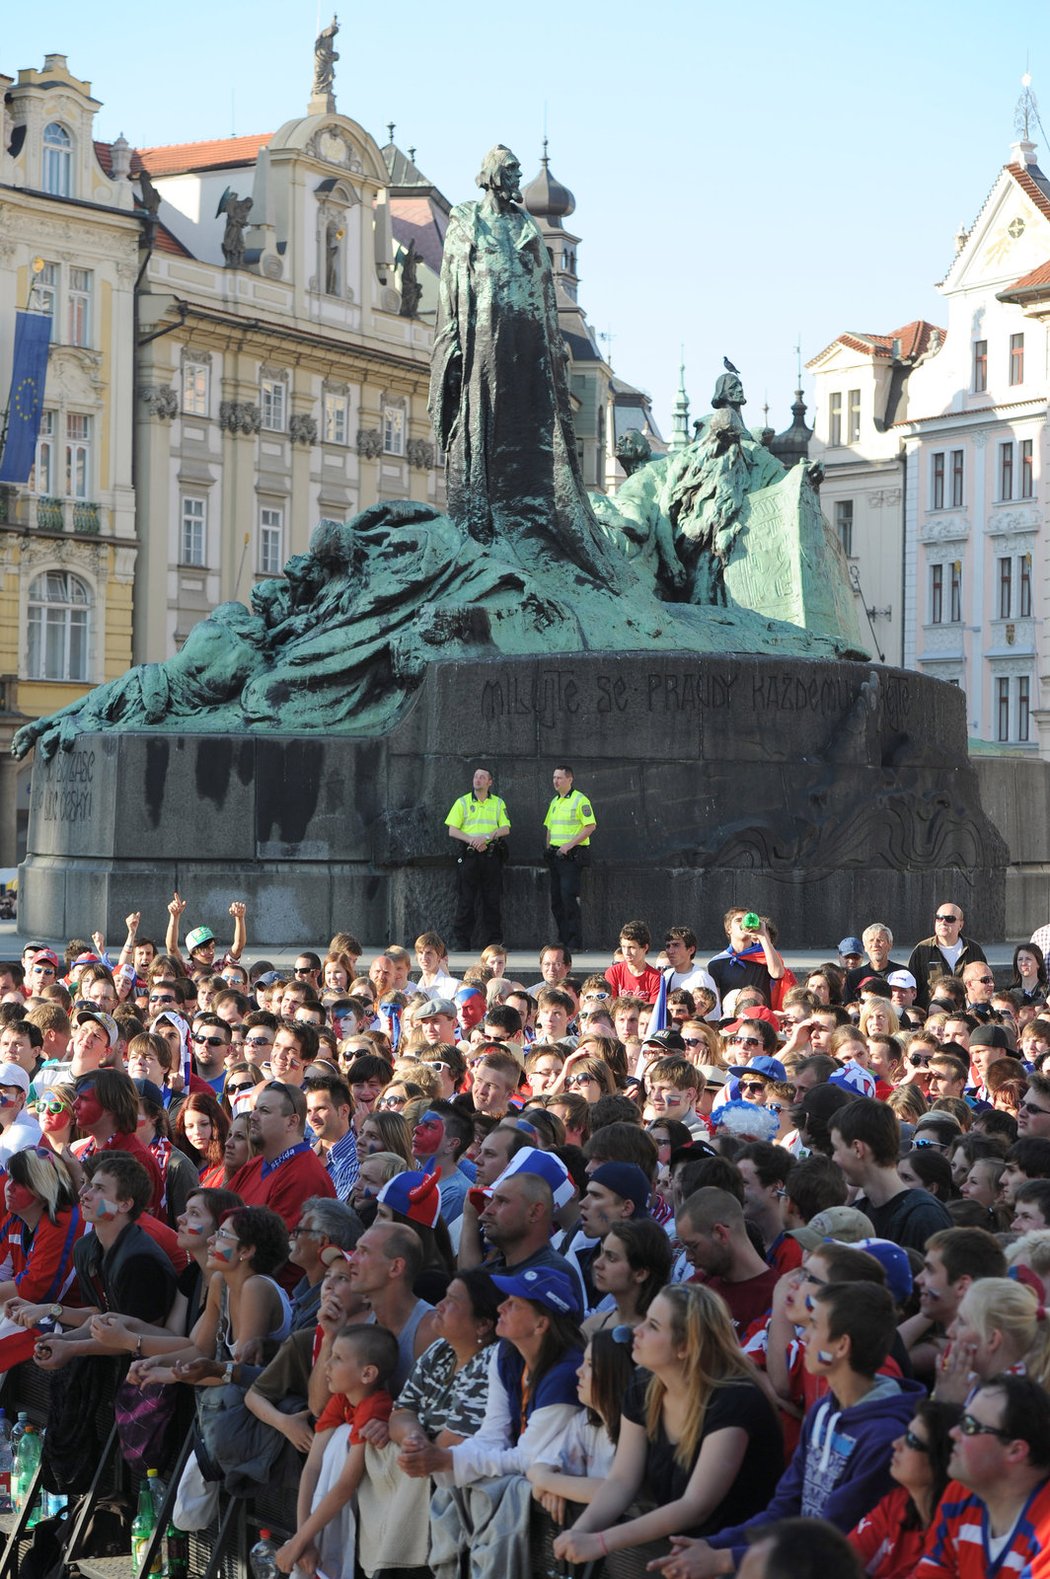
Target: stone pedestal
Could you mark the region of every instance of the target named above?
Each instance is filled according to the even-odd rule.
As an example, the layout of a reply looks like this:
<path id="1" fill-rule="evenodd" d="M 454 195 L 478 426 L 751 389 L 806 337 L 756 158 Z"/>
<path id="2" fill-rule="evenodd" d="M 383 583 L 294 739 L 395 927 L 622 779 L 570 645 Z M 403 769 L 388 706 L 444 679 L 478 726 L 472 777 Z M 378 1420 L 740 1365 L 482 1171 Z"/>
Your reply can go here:
<path id="1" fill-rule="evenodd" d="M 583 889 L 586 946 L 611 947 L 624 920 L 644 917 L 657 937 L 668 924 L 691 923 L 707 945 L 721 939 L 723 910 L 739 904 L 774 916 L 787 946 L 827 948 L 873 919 L 885 919 L 903 939 L 926 935 L 937 903 L 954 898 L 966 909 L 968 934 L 986 939 L 1003 936 L 1006 847 L 985 813 L 966 750 L 965 700 L 960 690 L 915 673 L 847 662 L 823 663 L 740 655 L 709 657 L 631 654 L 436 662 L 394 729 L 374 739 L 135 732 L 81 735 L 74 750 L 34 767 L 27 859 L 22 871 L 19 920 L 26 935 L 59 939 L 102 925 L 115 938 L 132 908 L 156 934 L 171 889 L 188 896 L 192 916 L 227 937 L 229 899 L 247 899 L 252 944 L 321 943 L 342 927 L 365 939 L 410 939 L 426 926 L 450 932 L 455 866 L 443 819 L 479 764 L 490 766 L 512 817 L 511 862 L 505 869 L 505 943 L 533 947 L 551 934 L 542 828 L 554 765 L 568 763 L 594 805 L 598 828 Z"/>

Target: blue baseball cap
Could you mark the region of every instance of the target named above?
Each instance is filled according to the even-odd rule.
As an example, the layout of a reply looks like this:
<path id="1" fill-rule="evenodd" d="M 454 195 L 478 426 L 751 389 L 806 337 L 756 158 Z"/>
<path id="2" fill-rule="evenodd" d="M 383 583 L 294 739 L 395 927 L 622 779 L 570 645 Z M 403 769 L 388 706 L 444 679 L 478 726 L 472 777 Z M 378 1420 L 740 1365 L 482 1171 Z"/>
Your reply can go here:
<path id="1" fill-rule="evenodd" d="M 838 943 L 838 951 L 842 956 L 855 955 L 866 955 L 866 950 L 861 939 L 855 936 L 847 936 Z"/>
<path id="2" fill-rule="evenodd" d="M 578 1292 L 570 1275 L 556 1267 L 534 1267 L 518 1273 L 492 1274 L 492 1281 L 503 1294 L 522 1298 L 541 1305 L 546 1309 L 578 1318 L 582 1313 Z"/>
<path id="3" fill-rule="evenodd" d="M 730 1066 L 729 1072 L 738 1078 L 748 1074 L 757 1074 L 770 1080 L 783 1082 L 787 1080 L 786 1070 L 780 1061 L 768 1055 L 758 1055 L 749 1064 L 740 1066 Z"/>
<path id="4" fill-rule="evenodd" d="M 864 1251 L 873 1256 L 882 1266 L 886 1275 L 886 1284 L 896 1304 L 902 1304 L 913 1292 L 913 1276 L 906 1250 L 894 1242 L 883 1238 L 876 1237 L 855 1240 L 853 1248 Z"/>

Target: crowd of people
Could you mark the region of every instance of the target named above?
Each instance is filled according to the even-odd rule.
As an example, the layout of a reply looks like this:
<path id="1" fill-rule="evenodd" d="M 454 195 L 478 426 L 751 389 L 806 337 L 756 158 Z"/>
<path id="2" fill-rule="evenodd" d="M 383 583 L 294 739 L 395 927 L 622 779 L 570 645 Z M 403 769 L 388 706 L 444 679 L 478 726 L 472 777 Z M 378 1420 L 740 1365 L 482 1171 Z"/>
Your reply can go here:
<path id="1" fill-rule="evenodd" d="M 670 927 L 657 949 L 644 922 L 625 922 L 605 970 L 575 974 L 568 944 L 543 947 L 535 980 L 515 979 L 497 942 L 457 977 L 436 932 L 368 958 L 348 931 L 291 962 L 244 965 L 246 907 L 232 903 L 229 947 L 198 924 L 179 942 L 185 901 L 173 896 L 163 944 L 142 936 L 138 914 L 111 955 L 99 933 L 56 952 L 35 942 L 0 969 L 0 1159 L 4 1172 L 1 1369 L 28 1359 L 51 1376 L 44 1477 L 57 1491 L 82 1492 L 101 1451 L 94 1429 L 109 1407 L 129 1466 L 164 1468 L 192 1430 L 174 1510 L 180 1529 L 205 1529 L 226 1494 L 297 1483 L 297 1526 L 276 1556 L 281 1571 L 343 1579 L 525 1579 L 549 1561 L 594 1565 L 611 1579 L 841 1576 L 1046 1579 L 1050 1528 L 1050 992 L 1041 934 L 1015 950 L 1010 979 L 997 982 L 957 903 L 938 907 L 933 932 L 898 963 L 889 926 L 874 921 L 800 981 L 783 961 L 773 920 L 739 908 L 725 915 L 726 948 L 702 964 L 689 926 Z"/>

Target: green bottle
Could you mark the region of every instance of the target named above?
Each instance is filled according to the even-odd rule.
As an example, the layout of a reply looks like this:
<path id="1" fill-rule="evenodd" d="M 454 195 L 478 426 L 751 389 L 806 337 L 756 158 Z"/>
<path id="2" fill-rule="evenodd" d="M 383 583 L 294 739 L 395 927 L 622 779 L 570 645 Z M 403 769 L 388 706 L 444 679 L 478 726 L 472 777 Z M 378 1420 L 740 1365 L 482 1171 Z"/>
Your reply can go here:
<path id="1" fill-rule="evenodd" d="M 171 1524 L 166 1531 L 166 1579 L 189 1579 L 189 1543 L 187 1534 Z"/>
<path id="2" fill-rule="evenodd" d="M 158 1474 L 157 1469 L 148 1469 L 146 1478 L 140 1485 L 137 1509 L 132 1526 L 132 1556 L 135 1573 L 139 1571 L 156 1527 L 156 1519 L 153 1484 Z M 163 1571 L 162 1554 L 159 1548 L 149 1569 L 150 1575 L 160 1579 Z"/>

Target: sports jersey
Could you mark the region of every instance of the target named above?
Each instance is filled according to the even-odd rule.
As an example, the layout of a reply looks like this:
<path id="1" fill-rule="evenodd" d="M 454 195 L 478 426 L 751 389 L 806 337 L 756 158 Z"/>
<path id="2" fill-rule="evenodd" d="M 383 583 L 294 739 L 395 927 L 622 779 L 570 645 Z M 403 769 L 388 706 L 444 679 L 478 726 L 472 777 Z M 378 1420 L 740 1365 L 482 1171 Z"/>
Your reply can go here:
<path id="1" fill-rule="evenodd" d="M 990 1579 L 998 1574 L 1014 1579 L 1041 1579 L 1049 1571 L 1043 1550 L 1050 1525 L 1050 1479 L 1037 1486 L 1023 1508 L 1006 1545 L 995 1560 L 990 1556 L 988 1514 L 984 1502 L 957 1481 L 950 1481 L 933 1517 L 923 1558 L 914 1570 L 914 1579 Z"/>

